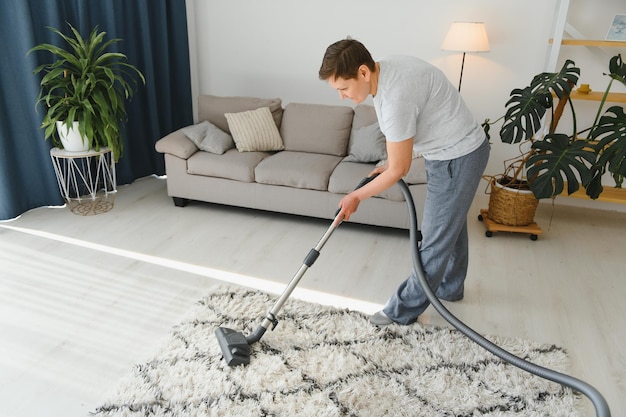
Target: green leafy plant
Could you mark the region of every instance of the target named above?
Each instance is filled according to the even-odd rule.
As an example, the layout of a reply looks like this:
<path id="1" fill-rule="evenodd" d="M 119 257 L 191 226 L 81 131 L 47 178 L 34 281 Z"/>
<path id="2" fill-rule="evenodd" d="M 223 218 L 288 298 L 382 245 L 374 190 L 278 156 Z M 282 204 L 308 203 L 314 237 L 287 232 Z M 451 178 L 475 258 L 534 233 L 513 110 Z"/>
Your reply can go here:
<path id="1" fill-rule="evenodd" d="M 116 52 L 108 52 L 107 49 L 122 39 L 104 40 L 106 32 L 99 31 L 97 26 L 92 30 L 88 38 L 83 38 L 72 25 L 68 24 L 73 36 L 65 35 L 55 28 L 47 27 L 65 41 L 67 47 L 63 48 L 47 43 L 37 45 L 28 52 L 41 51 L 49 52 L 56 58 L 54 62 L 42 65 L 33 70 L 34 74 L 44 73 L 40 83 L 40 91 L 37 102 L 45 105 L 46 113 L 41 126 L 45 131 L 45 139 L 51 138 L 56 147 L 61 145 L 55 128 L 58 120 L 68 126 L 77 120 L 80 134 L 91 142 L 89 146 L 99 150 L 102 146 L 110 148 L 117 162 L 123 152 L 123 140 L 120 135 L 120 123 L 126 120 L 125 101 L 132 98 L 134 90 L 132 83 L 136 86 L 138 77 L 144 85 L 145 77 L 136 67 L 128 63 L 126 55 Z"/>
<path id="2" fill-rule="evenodd" d="M 615 80 L 626 86 L 626 65 L 619 54 L 610 59 L 608 76 L 610 80 L 600 102 L 596 116 L 591 126 L 579 131 L 573 102 L 570 97 L 572 89 L 578 81 L 580 71 L 572 60 L 567 60 L 559 72 L 537 74 L 526 88 L 513 90 L 505 106 L 505 115 L 492 123 L 488 118 L 482 125 L 488 137 L 491 125 L 503 120 L 499 134 L 502 142 L 512 144 L 531 144 L 519 157 L 508 162 L 504 172 L 512 184 L 526 183 L 537 199 L 552 198 L 564 192 L 566 183 L 568 195 L 574 192 L 582 185 L 590 199 L 597 199 L 603 190 L 602 177 L 607 172 L 613 176 L 617 187 L 621 187 L 626 173 L 626 118 L 623 107 L 618 105 L 609 107 L 603 114 L 604 104 Z M 572 119 L 572 130 L 568 133 L 557 133 L 557 127 L 566 105 L 570 108 Z M 549 110 L 549 126 L 545 121 Z M 547 127 L 547 134 L 542 130 Z"/>

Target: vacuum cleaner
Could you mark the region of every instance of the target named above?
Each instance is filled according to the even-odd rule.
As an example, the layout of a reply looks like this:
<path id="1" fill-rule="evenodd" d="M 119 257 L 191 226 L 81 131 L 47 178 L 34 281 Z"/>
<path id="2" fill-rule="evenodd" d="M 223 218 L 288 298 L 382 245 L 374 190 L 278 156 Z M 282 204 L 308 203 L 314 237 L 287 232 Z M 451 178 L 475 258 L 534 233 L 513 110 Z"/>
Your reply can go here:
<path id="1" fill-rule="evenodd" d="M 253 334 L 247 337 L 243 333 L 224 327 L 218 327 L 215 332 L 226 363 L 230 366 L 247 365 L 250 360 L 250 345 L 259 341 L 268 329 L 274 329 L 278 323 L 276 316 L 299 282 L 307 270 L 312 266 L 319 256 L 321 250 L 334 231 L 341 223 L 338 218 L 339 210 L 336 211 L 334 220 L 315 247 L 311 249 L 305 258 L 302 265 L 291 280 L 279 298 L 271 309 L 266 315 L 263 321 Z M 372 181 L 377 175 L 364 178 L 357 186 L 354 190 L 358 189 Z"/>
<path id="2" fill-rule="evenodd" d="M 415 205 L 407 184 L 401 178 L 398 183 L 407 204 L 409 219 L 410 242 L 413 266 L 420 284 L 429 301 L 440 315 L 455 328 L 474 342 L 501 359 L 525 371 L 568 387 L 588 397 L 594 405 L 597 417 L 610 417 L 611 413 L 607 402 L 600 392 L 588 383 L 573 377 L 532 363 L 512 354 L 491 342 L 461 321 L 448 310 L 435 295 L 424 274 L 419 253 L 421 238 L 421 233 L 418 227 Z M 219 327 L 215 331 L 224 359 L 229 366 L 247 365 L 250 360 L 250 345 L 259 341 L 268 329 L 274 329 L 278 323 L 276 316 L 299 282 L 304 274 L 313 264 L 319 256 L 320 251 L 340 223 L 338 219 L 339 209 L 332 223 L 318 243 L 306 256 L 302 265 L 255 332 L 247 337 L 242 333 L 229 328 Z M 364 179 L 358 184 L 357 189 L 367 184 L 377 176 L 375 175 Z"/>

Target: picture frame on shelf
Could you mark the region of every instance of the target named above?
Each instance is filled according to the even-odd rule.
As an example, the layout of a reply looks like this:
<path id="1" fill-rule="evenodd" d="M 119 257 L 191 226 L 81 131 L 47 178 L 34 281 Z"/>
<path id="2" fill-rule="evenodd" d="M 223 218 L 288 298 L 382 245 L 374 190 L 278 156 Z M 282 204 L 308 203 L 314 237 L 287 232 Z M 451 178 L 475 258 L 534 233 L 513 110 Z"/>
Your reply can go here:
<path id="1" fill-rule="evenodd" d="M 606 36 L 606 40 L 619 41 L 626 41 L 626 14 L 619 14 L 615 15 L 609 28 L 608 32 Z"/>

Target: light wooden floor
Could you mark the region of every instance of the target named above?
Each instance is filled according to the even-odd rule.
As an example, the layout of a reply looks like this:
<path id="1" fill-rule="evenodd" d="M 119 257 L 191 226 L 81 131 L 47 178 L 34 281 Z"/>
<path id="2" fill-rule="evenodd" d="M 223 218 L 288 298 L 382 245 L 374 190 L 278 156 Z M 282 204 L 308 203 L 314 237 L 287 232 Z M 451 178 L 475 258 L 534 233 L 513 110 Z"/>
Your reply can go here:
<path id="1" fill-rule="evenodd" d="M 43 208 L 30 211 L 16 220 L 0 224 L 0 415 L 8 417 L 55 416 L 84 416 L 94 409 L 132 365 L 147 357 L 197 299 L 223 280 L 240 282 L 275 292 L 281 291 L 329 225 L 326 221 L 197 203 L 177 209 L 166 195 L 164 179 L 150 177 L 119 188 L 113 211 L 96 216 L 82 217 L 71 214 L 67 208 Z M 499 233 L 486 239 L 484 225 L 476 219 L 480 208 L 486 207 L 486 197 L 479 195 L 470 217 L 471 261 L 464 301 L 446 305 L 465 322 L 482 333 L 526 338 L 567 347 L 572 360 L 572 374 L 596 387 L 608 401 L 614 417 L 626 411 L 626 274 L 625 269 L 626 217 L 624 213 L 558 206 L 540 205 L 537 218 L 545 233 L 534 243 L 526 235 Z M 410 270 L 407 234 L 402 231 L 346 224 L 336 230 L 316 264 L 306 274 L 300 286 L 298 296 L 372 311 L 382 304 Z M 446 325 L 431 307 L 421 318 L 420 322 Z M 588 415 L 595 415 L 586 399 Z"/>

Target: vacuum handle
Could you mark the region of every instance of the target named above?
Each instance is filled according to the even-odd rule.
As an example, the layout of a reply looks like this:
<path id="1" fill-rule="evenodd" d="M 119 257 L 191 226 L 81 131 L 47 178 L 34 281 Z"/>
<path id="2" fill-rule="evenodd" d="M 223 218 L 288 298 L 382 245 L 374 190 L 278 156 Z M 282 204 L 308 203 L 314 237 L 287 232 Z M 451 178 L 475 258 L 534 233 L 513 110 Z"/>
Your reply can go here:
<path id="1" fill-rule="evenodd" d="M 374 174 L 374 175 L 363 178 L 356 187 L 355 190 L 356 190 L 366 185 L 373 180 L 379 175 L 378 173 Z"/>

